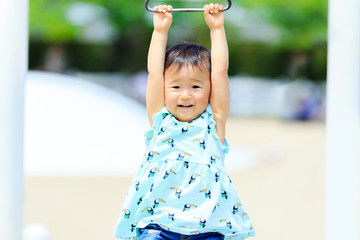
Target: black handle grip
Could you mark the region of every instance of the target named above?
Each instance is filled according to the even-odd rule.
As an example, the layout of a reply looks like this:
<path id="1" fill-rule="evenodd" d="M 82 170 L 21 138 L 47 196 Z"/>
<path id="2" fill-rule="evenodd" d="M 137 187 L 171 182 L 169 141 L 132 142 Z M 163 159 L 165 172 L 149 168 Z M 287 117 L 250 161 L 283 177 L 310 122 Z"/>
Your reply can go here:
<path id="1" fill-rule="evenodd" d="M 202 12 L 205 10 L 202 8 L 175 8 L 170 11 L 171 12 Z M 145 0 L 145 7 L 147 11 L 152 12 L 159 12 L 158 10 L 149 7 L 149 0 Z M 232 4 L 231 0 L 227 0 L 228 4 L 222 9 L 219 11 L 225 11 L 230 9 Z"/>

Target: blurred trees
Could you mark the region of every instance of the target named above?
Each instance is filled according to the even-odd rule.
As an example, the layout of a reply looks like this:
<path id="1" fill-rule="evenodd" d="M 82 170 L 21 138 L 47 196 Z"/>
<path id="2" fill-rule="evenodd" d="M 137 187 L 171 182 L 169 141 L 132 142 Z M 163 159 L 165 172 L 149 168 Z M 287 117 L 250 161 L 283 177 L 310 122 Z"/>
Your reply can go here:
<path id="1" fill-rule="evenodd" d="M 144 7 L 143 0 L 132 1 L 118 0 L 85 0 L 78 2 L 71 0 L 30 0 L 30 68 L 34 68 L 57 71 L 75 70 L 90 71 L 113 71 L 134 72 L 146 69 L 146 56 L 152 30 L 152 14 L 147 12 Z M 326 72 L 327 0 L 308 0 L 296 1 L 274 0 L 233 0 L 233 6 L 226 14 L 226 26 L 230 52 L 230 75 L 245 74 L 272 78 L 279 77 L 288 77 L 294 79 L 303 77 L 318 81 L 325 80 Z M 169 45 L 179 42 L 186 41 L 196 42 L 210 47 L 209 32 L 204 22 L 202 13 L 174 13 L 173 25 L 169 34 Z M 206 1 L 191 4 L 204 5 Z M 183 3 L 168 1 L 174 5 Z"/>

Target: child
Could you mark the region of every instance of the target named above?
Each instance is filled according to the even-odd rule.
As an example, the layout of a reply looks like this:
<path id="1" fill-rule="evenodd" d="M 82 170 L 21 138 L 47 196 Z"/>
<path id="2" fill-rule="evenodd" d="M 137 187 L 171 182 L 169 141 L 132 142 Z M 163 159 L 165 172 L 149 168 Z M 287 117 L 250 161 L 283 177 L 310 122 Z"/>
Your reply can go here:
<path id="1" fill-rule="evenodd" d="M 171 6 L 158 6 L 159 13 L 154 13 L 154 30 L 151 41 L 148 56 L 147 112 L 152 128 L 145 134 L 147 147 L 143 162 L 128 192 L 114 235 L 123 239 L 243 239 L 254 235 L 252 224 L 229 178 L 224 171 L 224 157 L 229 148 L 225 139 L 225 125 L 229 110 L 228 51 L 224 27 L 224 13 L 219 11 L 223 6 L 216 4 L 205 5 L 204 17 L 211 32 L 211 55 L 204 47 L 193 44 L 180 44 L 166 50 L 167 34 L 172 22 Z"/>

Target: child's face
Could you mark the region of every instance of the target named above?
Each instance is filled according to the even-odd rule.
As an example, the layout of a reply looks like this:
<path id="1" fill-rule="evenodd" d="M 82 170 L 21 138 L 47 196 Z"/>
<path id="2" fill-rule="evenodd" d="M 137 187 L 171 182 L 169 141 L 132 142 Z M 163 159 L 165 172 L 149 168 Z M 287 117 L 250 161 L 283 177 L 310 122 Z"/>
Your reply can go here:
<path id="1" fill-rule="evenodd" d="M 208 105 L 210 93 L 210 72 L 203 67 L 202 68 L 190 66 L 184 66 L 177 71 L 177 66 L 170 66 L 165 72 L 165 104 L 169 112 L 173 114 L 179 121 L 186 122 L 192 121 L 203 113 Z"/>

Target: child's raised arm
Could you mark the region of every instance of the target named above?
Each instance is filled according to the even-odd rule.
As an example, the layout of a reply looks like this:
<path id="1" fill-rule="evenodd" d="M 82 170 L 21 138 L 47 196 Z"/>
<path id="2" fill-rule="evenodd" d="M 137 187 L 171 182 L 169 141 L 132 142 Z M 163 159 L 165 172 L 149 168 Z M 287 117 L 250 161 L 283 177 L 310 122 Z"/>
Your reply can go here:
<path id="1" fill-rule="evenodd" d="M 153 20 L 154 25 L 154 29 L 151 40 L 148 55 L 148 61 L 147 65 L 149 74 L 148 77 L 147 87 L 146 102 L 148 117 L 151 125 L 153 125 L 152 117 L 164 106 L 164 65 L 166 48 L 168 32 L 170 27 L 172 23 L 172 15 L 168 12 L 173 8 L 170 6 L 161 5 L 163 6 L 157 6 L 154 8 L 160 11 L 160 13 L 154 13 Z"/>
<path id="2" fill-rule="evenodd" d="M 229 93 L 228 70 L 228 49 L 224 26 L 224 12 L 218 12 L 224 6 L 217 4 L 204 5 L 204 14 L 205 20 L 210 30 L 211 44 L 211 86 L 210 105 L 211 105 L 216 123 L 216 129 L 221 142 L 223 142 L 225 138 L 225 128 L 226 122 L 229 112 Z"/>

